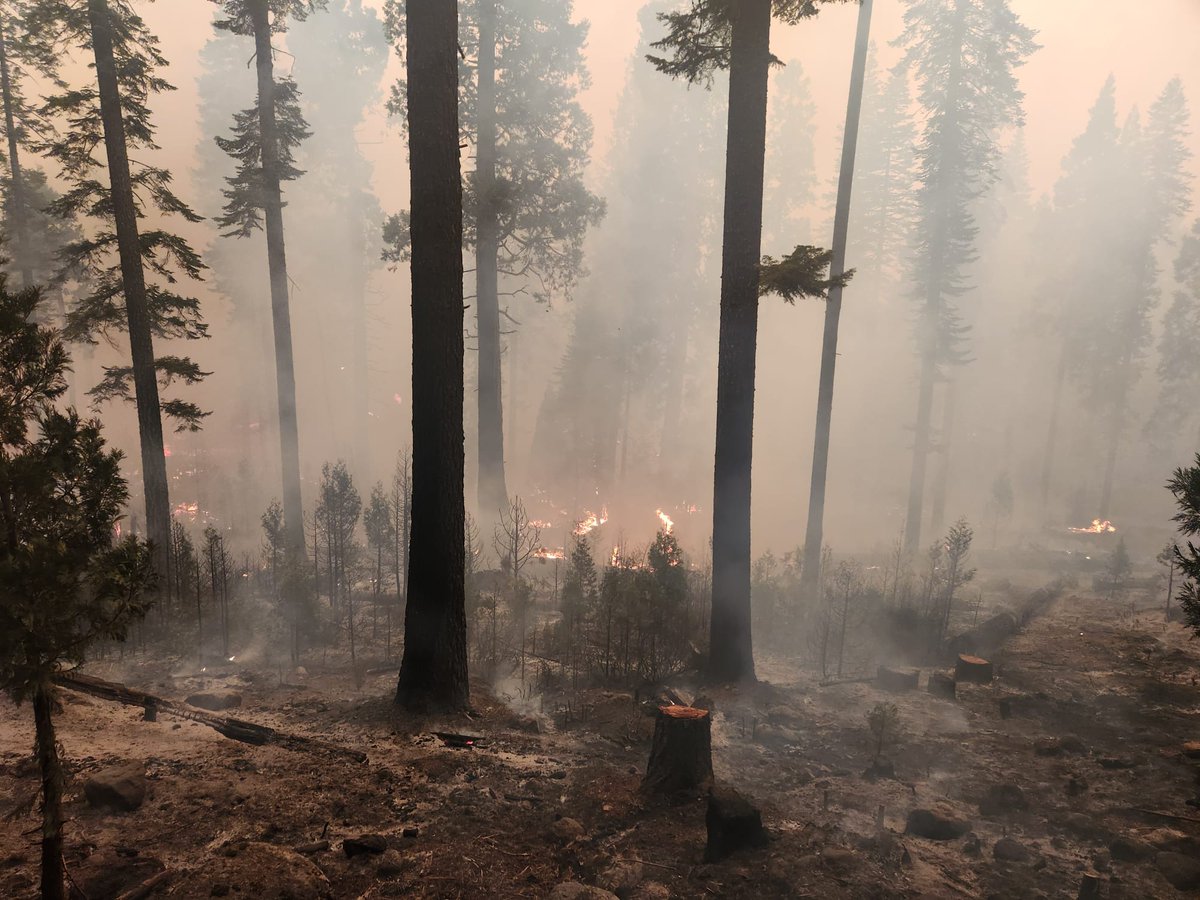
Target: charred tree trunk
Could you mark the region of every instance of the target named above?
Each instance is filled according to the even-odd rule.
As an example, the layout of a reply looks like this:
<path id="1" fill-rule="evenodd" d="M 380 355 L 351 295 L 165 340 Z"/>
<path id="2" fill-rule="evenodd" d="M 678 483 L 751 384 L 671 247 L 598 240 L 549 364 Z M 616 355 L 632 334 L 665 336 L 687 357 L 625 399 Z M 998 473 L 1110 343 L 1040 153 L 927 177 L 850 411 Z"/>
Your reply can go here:
<path id="1" fill-rule="evenodd" d="M 112 23 L 107 0 L 88 0 L 88 11 L 110 183 L 110 194 L 117 239 L 129 337 L 139 432 L 147 531 L 152 544 L 155 568 L 167 587 L 170 583 L 169 547 L 170 541 L 170 511 L 162 426 L 152 333 L 152 319 L 148 304 L 138 225 L 138 213 L 131 180 L 118 78 L 113 52 Z"/>
<path id="2" fill-rule="evenodd" d="M 457 80 L 457 5 L 450 0 L 409 0 L 406 17 L 412 249 L 413 391 L 413 491 L 404 652 L 395 700 L 409 709 L 462 709 L 468 704 L 465 613 L 463 394 L 462 190 L 460 173 Z"/>
<path id="3" fill-rule="evenodd" d="M 498 292 L 498 260 L 499 226 L 496 199 L 496 9 L 495 0 L 484 0 L 479 5 L 479 60 L 478 64 L 476 189 L 477 193 L 476 289 L 478 347 L 478 453 L 477 504 L 485 522 L 494 521 L 509 501 L 505 482 L 500 327 Z"/>
<path id="4" fill-rule="evenodd" d="M 706 788 L 711 784 L 713 777 L 711 753 L 711 718 L 708 710 L 679 706 L 666 706 L 659 709 L 656 716 L 654 736 L 646 774 L 641 786 L 642 792 L 667 794 Z"/>
<path id="5" fill-rule="evenodd" d="M 841 277 L 844 273 L 853 178 L 873 0 L 861 0 L 858 21 L 844 134 L 835 216 L 830 276 L 833 281 L 826 304 L 806 534 L 803 565 L 801 571 L 801 591 L 804 596 L 815 599 L 819 590 L 824 515 L 834 384 L 842 293 Z"/>
<path id="6" fill-rule="evenodd" d="M 361 203 L 349 202 L 347 227 L 351 236 L 350 253 L 349 301 L 352 311 L 352 334 L 353 364 L 351 414 L 353 418 L 351 428 L 354 444 L 353 450 L 358 478 L 365 484 L 371 481 L 372 465 L 369 436 L 370 402 L 370 382 L 367 302 L 366 239 L 367 217 Z M 356 194 L 354 198 L 361 201 L 361 195 Z"/>
<path id="7" fill-rule="evenodd" d="M 945 508 L 950 476 L 950 456 L 955 416 L 956 382 L 951 380 L 945 383 L 943 395 L 942 423 L 938 443 L 939 463 L 931 501 L 931 529 L 935 532 L 940 531 L 945 518 Z"/>
<path id="8" fill-rule="evenodd" d="M 1061 406 L 1061 399 L 1064 386 L 1067 366 L 1067 356 L 1065 348 L 1061 351 L 1054 385 L 1047 439 L 1043 462 L 1041 482 L 1041 499 L 1044 514 L 1047 506 L 1053 473 L 1056 446 Z"/>
<path id="9" fill-rule="evenodd" d="M 284 516 L 288 547 L 299 560 L 304 554 L 303 510 L 300 472 L 297 406 L 280 178 L 278 129 L 275 116 L 273 62 L 268 0 L 251 0 L 249 7 L 254 35 L 257 82 L 257 104 L 261 143 L 262 179 L 276 369 Z"/>
<path id="10" fill-rule="evenodd" d="M 15 101 L 7 52 L 6 22 L 0 19 L 0 89 L 2 96 L 10 169 L 9 219 L 16 260 L 22 280 L 22 288 L 28 289 L 34 285 L 34 275 L 30 261 L 30 250 L 27 226 L 27 214 L 23 176 L 20 161 L 18 133 L 14 108 Z"/>
<path id="11" fill-rule="evenodd" d="M 713 511 L 713 581 L 708 676 L 715 681 L 755 680 L 751 630 L 751 478 L 759 277 L 768 79 L 770 59 L 771 0 L 743 0 L 732 7 L 732 26 L 720 312 Z"/>
<path id="12" fill-rule="evenodd" d="M 33 701 L 36 735 L 36 749 L 42 784 L 42 821 L 41 900 L 65 900 L 65 870 L 63 858 L 63 822 L 62 805 L 64 778 L 52 717 L 53 707 L 53 689 L 49 684 L 41 683 L 34 690 Z"/>

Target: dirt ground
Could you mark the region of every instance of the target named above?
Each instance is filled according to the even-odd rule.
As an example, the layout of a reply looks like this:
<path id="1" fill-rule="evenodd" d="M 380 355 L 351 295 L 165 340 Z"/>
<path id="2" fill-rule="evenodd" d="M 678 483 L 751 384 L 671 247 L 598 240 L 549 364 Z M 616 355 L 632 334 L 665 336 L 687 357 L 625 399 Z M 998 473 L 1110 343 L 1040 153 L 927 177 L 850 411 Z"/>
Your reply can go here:
<path id="1" fill-rule="evenodd" d="M 1174 897 L 1177 893 L 1162 873 L 1177 854 L 1200 860 L 1200 810 L 1193 806 L 1200 766 L 1184 743 L 1197 736 L 1199 645 L 1180 624 L 1164 625 L 1162 611 L 1131 615 L 1129 607 L 1082 594 L 1061 597 L 994 656 L 998 676 L 991 685 L 962 685 L 956 702 L 920 690 L 888 694 L 864 682 L 823 687 L 779 658 L 760 661 L 761 684 L 751 692 L 711 691 L 715 776 L 758 804 L 773 839 L 767 847 L 705 864 L 705 801 L 651 802 L 638 795 L 654 723 L 630 694 L 592 691 L 568 722 L 547 697 L 538 732 L 479 684 L 472 685 L 477 714 L 433 721 L 403 716 L 390 703 L 395 673 L 376 673 L 357 691 L 347 673 L 314 665 L 282 682 L 277 672 L 235 666 L 202 675 L 141 658 L 91 666 L 88 672 L 178 700 L 200 688 L 229 687 L 245 697 L 238 717 L 366 751 L 370 761 L 237 743 L 200 724 L 165 715 L 146 723 L 140 710 L 64 691 L 58 732 L 69 764 L 67 864 L 78 895 L 93 900 L 119 896 L 164 868 L 172 872 L 149 896 L 180 898 L 541 898 L 568 880 L 604 887 L 625 898 L 762 897 L 863 898 L 920 897 L 1075 898 L 1088 875 L 1108 898 Z M 19 806 L 36 790 L 31 711 L 0 700 L 0 813 Z M 36 811 L 21 811 L 0 823 L 0 898 L 36 897 L 38 822 Z M 144 768 L 151 790 L 139 810 L 122 814 L 93 810 L 82 796 L 87 776 L 115 764 Z M 900 741 L 886 751 L 896 777 L 870 780 L 863 774 L 872 760 L 865 712 L 882 699 L 898 704 Z M 906 818 L 919 807 L 970 823 L 966 835 L 942 842 L 905 834 Z M 379 834 L 387 852 L 346 856 L 343 839 Z M 447 748 L 434 730 L 479 735 L 475 748 Z M 996 785 L 1007 785 L 1008 808 L 980 803 Z M 689 699 L 697 688 L 682 680 L 675 688 Z"/>

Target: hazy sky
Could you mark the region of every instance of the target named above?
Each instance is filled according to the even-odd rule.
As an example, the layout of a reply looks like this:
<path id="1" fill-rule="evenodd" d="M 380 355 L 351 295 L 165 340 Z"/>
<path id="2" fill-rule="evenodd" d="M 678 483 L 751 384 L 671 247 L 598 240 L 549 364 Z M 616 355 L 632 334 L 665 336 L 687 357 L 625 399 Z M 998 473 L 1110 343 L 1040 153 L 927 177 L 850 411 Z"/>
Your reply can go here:
<path id="1" fill-rule="evenodd" d="M 1050 188 L 1072 138 L 1082 129 L 1089 106 L 1109 72 L 1116 75 L 1122 112 L 1135 103 L 1147 108 L 1169 77 L 1181 75 L 1195 114 L 1200 104 L 1200 2 L 1196 0 L 1152 0 L 1136 5 L 1118 0 L 1013 0 L 1014 9 L 1025 23 L 1037 30 L 1042 47 L 1020 73 L 1027 95 L 1028 134 L 1034 190 Z M 811 81 L 817 104 L 817 162 L 830 174 L 844 107 L 857 6 L 834 4 L 816 19 L 794 27 L 776 27 L 772 48 L 783 60 L 799 59 Z M 195 75 L 197 55 L 208 35 L 213 6 L 204 0 L 162 0 L 156 3 L 136 3 L 160 38 L 172 65 L 168 74 L 180 90 L 159 103 L 162 143 L 172 156 L 190 157 L 197 141 L 212 139 L 197 132 Z M 592 23 L 587 52 L 593 82 L 583 100 L 596 125 L 596 160 L 603 160 L 611 132 L 611 119 L 637 39 L 637 12 L 643 0 L 579 0 L 575 15 Z M 397 129 L 388 127 L 382 113 L 360 130 L 360 139 L 377 168 L 377 181 L 385 209 L 400 206 L 406 193 L 403 147 Z M 873 35 L 885 65 L 895 58 L 896 51 L 885 45 L 900 32 L 903 7 L 897 0 L 876 0 Z M 303 60 L 280 59 L 281 68 L 294 64 L 303 90 Z M 1200 130 L 1194 128 L 1191 144 L 1200 159 Z M 384 0 L 364 0 L 365 4 L 382 10 Z M 181 178 L 191 166 L 176 164 Z M 393 59 L 389 82 L 399 68 Z"/>

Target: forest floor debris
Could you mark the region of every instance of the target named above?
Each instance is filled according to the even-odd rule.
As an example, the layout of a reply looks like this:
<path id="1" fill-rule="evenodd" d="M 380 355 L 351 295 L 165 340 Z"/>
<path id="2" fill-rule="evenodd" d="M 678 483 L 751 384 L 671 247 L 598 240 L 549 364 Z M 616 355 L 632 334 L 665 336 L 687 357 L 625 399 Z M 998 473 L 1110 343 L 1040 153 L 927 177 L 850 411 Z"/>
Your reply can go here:
<path id="1" fill-rule="evenodd" d="M 716 782 L 740 792 L 760 811 L 771 842 L 707 864 L 704 797 L 667 801 L 639 792 L 654 726 L 634 692 L 594 690 L 571 702 L 587 716 L 541 716 L 542 734 L 528 730 L 479 682 L 472 686 L 477 715 L 420 720 L 397 712 L 391 703 L 394 674 L 384 669 L 357 690 L 351 673 L 310 663 L 302 688 L 253 669 L 173 678 L 171 666 L 135 655 L 90 665 L 87 672 L 174 700 L 215 688 L 240 693 L 246 719 L 367 753 L 365 765 L 343 755 L 237 743 L 192 720 L 144 720 L 142 709 L 63 691 L 60 733 L 69 767 L 67 861 L 72 880 L 90 900 L 105 900 L 150 884 L 149 897 L 245 896 L 265 884 L 279 885 L 295 898 L 622 896 L 626 897 L 1060 897 L 1091 889 L 1108 898 L 1161 897 L 1200 886 L 1200 816 L 1194 807 L 1200 763 L 1186 743 L 1200 718 L 1200 650 L 1184 627 L 1091 596 L 1063 596 L 990 655 L 997 678 L 990 684 L 959 684 L 957 702 L 922 690 L 894 692 L 863 682 L 825 686 L 779 659 L 763 659 L 772 680 L 742 693 L 707 688 Z M 30 713 L 0 702 L 0 797 L 7 812 L 36 789 Z M 37 896 L 37 812 L 26 808 L 0 824 L 0 896 L 21 900 Z M 140 808 L 129 812 L 92 808 L 84 797 L 89 779 L 134 768 L 149 784 Z M 883 751 L 895 777 L 864 778 L 876 752 L 866 713 L 885 700 L 898 708 L 900 733 Z M 905 833 L 916 809 L 957 827 L 926 837 Z M 465 733 L 487 737 L 464 748 L 441 738 Z M 693 697 L 697 686 L 680 678 L 672 695 Z"/>

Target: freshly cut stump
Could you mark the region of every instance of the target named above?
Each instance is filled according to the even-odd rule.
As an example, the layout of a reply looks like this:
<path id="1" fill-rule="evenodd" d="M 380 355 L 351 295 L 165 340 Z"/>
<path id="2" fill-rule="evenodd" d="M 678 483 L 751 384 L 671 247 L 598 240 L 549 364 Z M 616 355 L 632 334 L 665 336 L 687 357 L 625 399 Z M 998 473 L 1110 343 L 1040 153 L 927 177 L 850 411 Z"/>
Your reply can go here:
<path id="1" fill-rule="evenodd" d="M 955 682 L 962 682 L 988 684 L 993 680 L 993 666 L 991 662 L 982 658 L 961 653 L 957 659 L 954 678 Z"/>
<path id="2" fill-rule="evenodd" d="M 656 715 L 653 742 L 646 773 L 641 787 L 644 792 L 667 794 L 707 787 L 713 780 L 711 749 L 711 718 L 708 710 L 674 705 L 661 707 Z"/>
<path id="3" fill-rule="evenodd" d="M 762 825 L 760 812 L 740 794 L 731 788 L 715 787 L 709 797 L 706 816 L 707 842 L 704 858 L 706 862 L 716 862 L 741 849 L 764 846 L 768 841 L 768 836 Z"/>
<path id="4" fill-rule="evenodd" d="M 915 690 L 918 685 L 920 669 L 900 669 L 883 666 L 879 666 L 877 672 L 875 683 L 878 688 L 888 691 L 897 692 Z"/>

